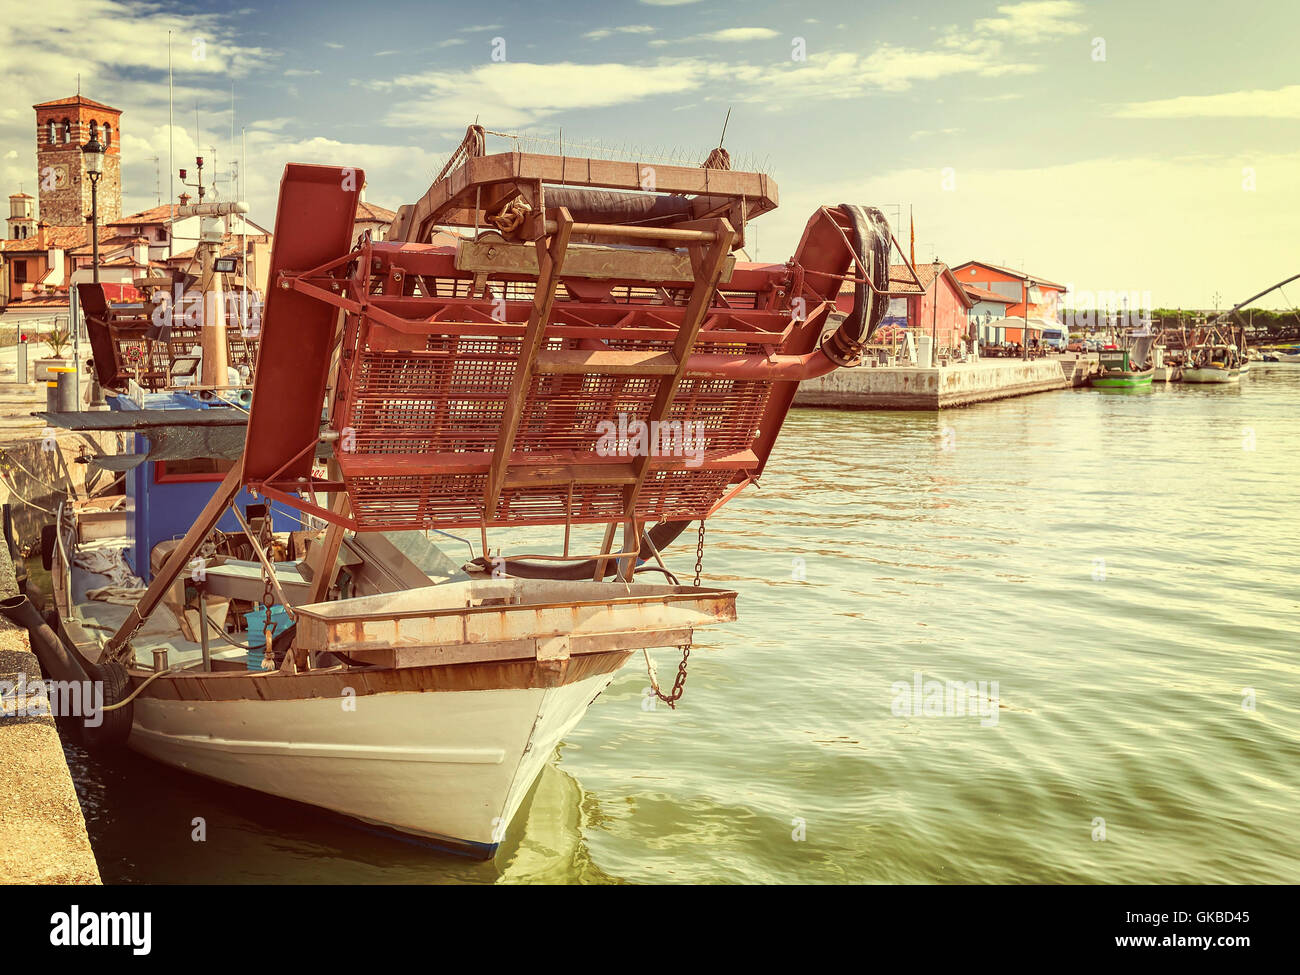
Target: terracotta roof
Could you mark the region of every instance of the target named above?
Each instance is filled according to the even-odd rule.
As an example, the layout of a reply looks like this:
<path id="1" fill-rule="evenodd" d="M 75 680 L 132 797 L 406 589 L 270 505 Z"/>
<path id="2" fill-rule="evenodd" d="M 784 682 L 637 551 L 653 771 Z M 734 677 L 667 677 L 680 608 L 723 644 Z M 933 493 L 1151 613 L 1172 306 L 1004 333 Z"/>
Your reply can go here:
<path id="1" fill-rule="evenodd" d="M 1028 275 L 1021 271 L 981 261 L 971 260 L 956 266 L 954 270 L 962 270 L 974 265 L 984 267 L 1004 273 L 1022 280 L 1033 280 L 1036 285 L 1043 286 L 1055 289 L 1066 290 L 1065 286 L 1036 276 Z"/>
<path id="2" fill-rule="evenodd" d="M 52 247 L 56 247 L 67 250 L 83 244 L 89 243 L 91 227 L 87 224 L 80 227 L 46 227 L 46 242 Z M 117 232 L 105 226 L 99 226 L 98 231 L 101 244 L 118 236 Z"/>
<path id="3" fill-rule="evenodd" d="M 974 301 L 966 292 L 960 281 L 953 276 L 951 268 L 942 263 L 927 263 L 915 264 L 916 278 L 922 283 L 922 289 L 918 289 L 906 264 L 891 264 L 890 269 L 889 290 L 896 296 L 927 293 L 938 274 L 947 274 L 966 307 L 973 305 Z M 857 286 L 851 281 L 845 281 L 840 287 L 840 294 L 851 294 Z"/>
<path id="4" fill-rule="evenodd" d="M 368 202 L 357 202 L 355 219 L 359 221 L 373 221 L 390 223 L 396 216 L 395 212 Z"/>
<path id="5" fill-rule="evenodd" d="M 983 301 L 999 303 L 1008 306 L 1020 303 L 1018 299 L 1005 296 L 989 290 L 971 284 L 963 283 L 963 288 L 971 298 L 977 301 Z"/>
<path id="6" fill-rule="evenodd" d="M 0 241 L 0 250 L 12 252 L 42 253 L 51 249 L 71 250 L 83 246 L 88 246 L 90 241 L 90 224 L 79 227 L 66 227 L 46 226 L 45 233 L 46 243 L 44 247 L 37 247 L 38 236 L 20 239 Z M 99 238 L 101 246 L 119 236 L 118 232 L 102 225 L 99 229 Z"/>
<path id="7" fill-rule="evenodd" d="M 19 198 L 34 199 L 32 195 L 22 192 L 10 194 L 9 199 Z"/>
<path id="8" fill-rule="evenodd" d="M 37 295 L 23 298 L 21 302 L 11 301 L 11 307 L 29 308 L 35 306 L 45 306 L 66 307 L 69 303 L 68 293 L 64 290 L 58 293 Z"/>
<path id="9" fill-rule="evenodd" d="M 943 266 L 930 263 L 915 264 L 916 276 L 920 281 L 923 288 L 918 289 L 907 266 L 902 264 L 890 265 L 890 291 L 912 294 L 919 294 L 929 290 L 930 286 Z"/>
<path id="10" fill-rule="evenodd" d="M 121 114 L 121 110 L 112 107 L 104 103 L 92 100 L 80 95 L 75 95 L 65 98 L 41 103 L 31 106 L 35 109 L 68 105 L 85 105 L 104 109 Z"/>
<path id="11" fill-rule="evenodd" d="M 115 235 L 107 239 L 100 237 L 100 249 L 123 247 L 139 243 L 149 243 L 148 238 L 131 235 Z M 85 243 L 69 250 L 68 253 L 74 256 L 89 256 L 93 255 L 93 249 L 88 239 Z"/>
<path id="12" fill-rule="evenodd" d="M 171 209 L 170 205 L 161 205 L 123 217 L 107 224 L 111 226 L 157 223 L 165 224 L 170 221 Z"/>

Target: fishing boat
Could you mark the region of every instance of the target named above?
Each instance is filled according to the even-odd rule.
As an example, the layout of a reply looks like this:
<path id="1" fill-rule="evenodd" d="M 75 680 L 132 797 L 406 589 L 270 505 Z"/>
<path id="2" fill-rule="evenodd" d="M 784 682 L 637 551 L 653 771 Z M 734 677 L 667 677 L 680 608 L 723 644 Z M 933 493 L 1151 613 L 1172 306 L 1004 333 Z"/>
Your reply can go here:
<path id="1" fill-rule="evenodd" d="M 1228 344 L 1218 343 L 1196 346 L 1189 349 L 1187 363 L 1183 368 L 1181 377 L 1183 382 L 1206 384 L 1225 384 L 1238 381 L 1240 377 L 1241 356 L 1236 347 Z"/>
<path id="2" fill-rule="evenodd" d="M 762 474 L 799 382 L 855 363 L 888 306 L 890 253 L 900 249 L 879 209 L 845 205 L 818 208 L 789 263 L 738 262 L 748 222 L 777 206 L 777 185 L 765 174 L 734 171 L 721 148 L 702 167 L 656 166 L 650 191 L 642 163 L 485 150 L 485 131 L 474 125 L 426 194 L 399 211 L 384 242 L 352 232 L 362 172 L 354 167 L 288 165 L 282 179 L 250 408 L 235 393 L 194 402 L 195 390 L 121 394 L 121 415 L 101 428 L 132 431 L 141 461 L 131 511 L 72 506 L 61 513 L 51 566 L 63 639 L 36 638 L 48 669 L 104 680 L 110 711 L 97 737 L 204 776 L 312 805 L 479 857 L 491 857 L 557 744 L 638 651 L 657 700 L 680 701 L 696 629 L 735 620 L 737 592 L 701 585 L 706 520 Z M 159 504 L 157 466 L 198 454 L 204 488 Z M 664 550 L 695 523 L 694 582 L 684 585 L 665 562 Z M 671 692 L 661 688 L 648 650 L 662 646 L 682 652 Z M 239 445 L 216 458 L 198 427 L 235 428 Z M 854 283 L 854 311 L 832 319 L 842 282 Z M 603 536 L 595 551 L 574 552 L 570 539 L 588 529 Z M 184 537 L 151 519 L 185 510 Z M 100 382 L 123 385 L 107 349 Z M 557 534 L 548 552 L 535 552 L 537 529 Z M 148 588 L 123 580 L 117 553 Z M 450 543 L 470 549 L 467 562 L 442 551 Z"/>
<path id="3" fill-rule="evenodd" d="M 1155 373 L 1155 367 L 1152 361 L 1152 352 L 1157 336 L 1148 330 L 1126 336 L 1126 348 L 1104 350 L 1100 351 L 1097 371 L 1090 376 L 1089 383 L 1093 388 L 1126 389 L 1150 387 Z"/>
<path id="4" fill-rule="evenodd" d="M 1249 374 L 1252 355 L 1248 345 L 1245 325 L 1238 313 L 1250 303 L 1276 290 L 1285 295 L 1284 286 L 1300 279 L 1300 273 L 1290 276 L 1253 295 L 1207 322 L 1204 327 L 1194 330 L 1192 337 L 1183 336 L 1181 346 L 1186 352 L 1180 378 L 1187 382 L 1225 384 L 1238 380 L 1241 376 Z M 1300 354 L 1293 348 L 1280 356 L 1276 351 L 1262 350 L 1261 360 L 1268 362 L 1300 362 Z M 1235 315 L 1236 324 L 1228 324 Z"/>
<path id="5" fill-rule="evenodd" d="M 1095 388 L 1129 388 L 1150 387 L 1155 373 L 1155 367 L 1136 368 L 1128 350 L 1112 350 L 1100 352 L 1098 371 L 1089 377 L 1089 384 Z"/>
<path id="6" fill-rule="evenodd" d="M 1300 364 L 1300 350 L 1284 347 L 1279 347 L 1266 350 L 1262 361 L 1285 364 Z"/>

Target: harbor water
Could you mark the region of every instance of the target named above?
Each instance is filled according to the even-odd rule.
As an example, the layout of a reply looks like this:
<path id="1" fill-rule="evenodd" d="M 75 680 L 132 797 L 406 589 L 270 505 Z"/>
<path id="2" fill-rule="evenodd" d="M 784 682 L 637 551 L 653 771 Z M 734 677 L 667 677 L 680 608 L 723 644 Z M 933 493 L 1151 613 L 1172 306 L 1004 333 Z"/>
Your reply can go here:
<path id="1" fill-rule="evenodd" d="M 382 835 L 316 810 L 199 779 L 128 754 L 98 768 L 74 745 L 66 745 L 104 882 L 621 882 L 1300 883 L 1300 641 L 1300 555 L 1296 547 L 1300 476 L 1296 437 L 1300 368 L 1256 364 L 1239 386 L 1174 385 L 1141 391 L 1060 391 L 936 414 L 794 410 L 761 482 L 708 524 L 704 582 L 738 590 L 740 621 L 700 636 L 680 708 L 650 707 L 645 668 L 635 656 L 563 745 L 492 863 L 478 863 Z M 682 572 L 693 563 L 694 532 L 680 538 L 667 557 Z M 670 684 L 678 655 L 655 651 L 660 677 Z"/>

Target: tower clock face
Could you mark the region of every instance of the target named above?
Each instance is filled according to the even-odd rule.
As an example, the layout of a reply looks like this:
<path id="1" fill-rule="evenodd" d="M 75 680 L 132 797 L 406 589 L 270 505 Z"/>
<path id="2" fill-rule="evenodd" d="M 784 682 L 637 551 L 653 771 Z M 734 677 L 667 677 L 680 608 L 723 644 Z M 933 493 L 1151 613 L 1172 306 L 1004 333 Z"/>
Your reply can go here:
<path id="1" fill-rule="evenodd" d="M 40 170 L 40 186 L 42 192 L 64 189 L 69 185 L 69 177 L 68 166 L 64 164 L 44 165 Z"/>

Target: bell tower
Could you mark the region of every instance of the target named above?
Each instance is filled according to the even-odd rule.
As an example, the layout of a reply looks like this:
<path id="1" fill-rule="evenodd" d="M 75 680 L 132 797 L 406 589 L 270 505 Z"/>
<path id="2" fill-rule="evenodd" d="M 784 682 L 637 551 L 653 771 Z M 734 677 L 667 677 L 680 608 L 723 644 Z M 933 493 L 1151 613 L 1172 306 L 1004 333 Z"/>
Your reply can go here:
<path id="1" fill-rule="evenodd" d="M 94 135 L 106 148 L 103 170 L 97 189 L 100 226 L 121 217 L 121 192 L 120 121 L 121 111 L 79 95 L 35 105 L 37 132 L 37 171 L 40 217 L 52 226 L 82 226 L 89 222 L 91 203 L 91 182 L 85 171 L 82 147 Z"/>

